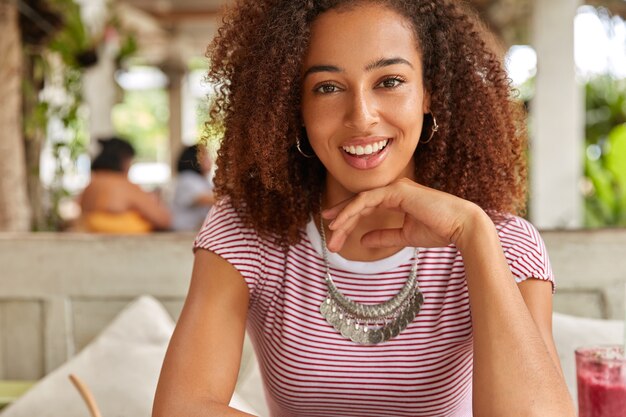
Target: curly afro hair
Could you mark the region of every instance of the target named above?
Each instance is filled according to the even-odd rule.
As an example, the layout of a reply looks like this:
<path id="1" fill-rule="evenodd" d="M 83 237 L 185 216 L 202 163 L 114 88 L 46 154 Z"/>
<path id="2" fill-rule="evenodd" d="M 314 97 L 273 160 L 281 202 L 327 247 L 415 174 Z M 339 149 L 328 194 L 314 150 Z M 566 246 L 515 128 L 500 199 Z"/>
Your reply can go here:
<path id="1" fill-rule="evenodd" d="M 512 99 L 510 83 L 500 61 L 485 43 L 484 28 L 460 1 L 447 0 L 240 0 L 225 15 L 223 24 L 206 52 L 210 62 L 208 80 L 217 86 L 208 124 L 222 125 L 225 131 L 217 159 L 216 189 L 218 196 L 227 197 L 246 223 L 268 238 L 276 239 L 283 246 L 297 243 L 302 237 L 302 230 L 312 214 L 318 211 L 326 173 L 318 159 L 305 159 L 296 149 L 296 135 L 301 133 L 300 99 L 301 93 L 301 65 L 308 46 L 311 24 L 322 12 L 339 7 L 355 6 L 364 1 L 385 5 L 409 19 L 415 31 L 423 61 L 425 89 L 430 92 L 432 113 L 436 115 L 439 129 L 433 140 L 418 147 L 414 155 L 417 179 L 421 184 L 444 191 L 474 202 L 491 214 L 523 212 L 526 198 L 525 118 L 521 106 Z M 428 137 L 432 125 L 426 117 L 422 136 Z"/>

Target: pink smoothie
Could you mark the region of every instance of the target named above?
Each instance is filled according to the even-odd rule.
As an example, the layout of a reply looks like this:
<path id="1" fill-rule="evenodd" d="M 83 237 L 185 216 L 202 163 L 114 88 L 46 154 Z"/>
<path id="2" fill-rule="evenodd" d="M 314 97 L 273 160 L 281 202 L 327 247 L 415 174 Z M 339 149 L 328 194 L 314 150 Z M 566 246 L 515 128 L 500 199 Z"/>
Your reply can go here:
<path id="1" fill-rule="evenodd" d="M 623 350 L 616 348 L 608 349 L 610 348 L 591 348 L 577 351 L 577 377 L 579 412 L 579 417 L 626 417 L 626 360 L 623 355 Z"/>

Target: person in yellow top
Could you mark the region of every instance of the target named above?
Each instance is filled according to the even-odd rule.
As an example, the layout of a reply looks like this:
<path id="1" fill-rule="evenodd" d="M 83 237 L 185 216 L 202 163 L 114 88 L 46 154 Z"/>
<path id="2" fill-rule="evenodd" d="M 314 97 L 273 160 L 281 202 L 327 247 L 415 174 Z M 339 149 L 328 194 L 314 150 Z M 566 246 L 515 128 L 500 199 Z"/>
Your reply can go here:
<path id="1" fill-rule="evenodd" d="M 86 187 L 79 199 L 82 213 L 78 223 L 78 230 L 95 233 L 134 234 L 148 233 L 152 231 L 170 229 L 171 215 L 168 209 L 154 194 L 144 191 L 137 185 L 130 182 L 128 178 L 128 174 L 135 151 L 131 144 L 124 140 L 116 137 L 99 140 L 102 149 L 92 162 L 92 175 L 90 184 Z"/>

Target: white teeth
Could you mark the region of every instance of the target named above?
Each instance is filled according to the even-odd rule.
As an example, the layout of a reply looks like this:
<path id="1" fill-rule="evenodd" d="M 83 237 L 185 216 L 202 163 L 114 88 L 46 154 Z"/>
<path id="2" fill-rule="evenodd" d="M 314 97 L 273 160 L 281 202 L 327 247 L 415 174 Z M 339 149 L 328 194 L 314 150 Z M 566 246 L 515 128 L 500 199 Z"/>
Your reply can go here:
<path id="1" fill-rule="evenodd" d="M 354 155 L 370 155 L 379 151 L 383 149 L 387 145 L 389 140 L 385 139 L 374 143 L 373 144 L 369 144 L 364 147 L 360 145 L 354 146 L 345 146 L 341 148 L 348 153 Z"/>

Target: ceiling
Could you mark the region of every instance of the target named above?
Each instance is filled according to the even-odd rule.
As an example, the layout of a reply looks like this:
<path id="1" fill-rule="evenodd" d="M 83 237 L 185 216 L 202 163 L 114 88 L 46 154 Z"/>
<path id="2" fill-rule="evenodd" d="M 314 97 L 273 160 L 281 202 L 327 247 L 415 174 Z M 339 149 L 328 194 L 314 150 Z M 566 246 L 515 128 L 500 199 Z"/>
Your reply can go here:
<path id="1" fill-rule="evenodd" d="M 222 10 L 233 0 L 115 0 L 115 5 L 118 15 L 124 26 L 137 35 L 141 58 L 149 63 L 164 66 L 180 66 L 188 62 L 190 58 L 203 56 L 205 49 L 218 27 Z"/>
<path id="2" fill-rule="evenodd" d="M 223 9 L 234 1 L 232 0 L 114 0 L 121 9 L 120 17 L 131 26 L 137 26 L 139 21 L 143 22 L 141 29 L 137 29 L 140 46 L 144 56 L 150 61 L 173 66 L 177 62 L 187 62 L 189 58 L 203 55 L 207 45 L 218 27 Z M 482 18 L 495 33 L 504 45 L 530 42 L 530 31 L 533 0 L 470 0 Z M 626 0 L 590 0 L 585 3 L 607 7 L 612 13 L 626 16 Z"/>

